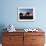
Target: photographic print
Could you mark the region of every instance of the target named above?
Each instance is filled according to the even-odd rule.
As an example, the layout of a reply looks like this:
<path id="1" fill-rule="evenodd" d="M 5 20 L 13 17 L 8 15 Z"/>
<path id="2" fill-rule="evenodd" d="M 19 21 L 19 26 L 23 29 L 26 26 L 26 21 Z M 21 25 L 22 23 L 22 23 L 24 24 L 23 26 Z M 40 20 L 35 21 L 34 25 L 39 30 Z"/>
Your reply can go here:
<path id="1" fill-rule="evenodd" d="M 19 7 L 18 10 L 18 21 L 34 21 L 35 17 L 35 9 L 30 7 Z"/>

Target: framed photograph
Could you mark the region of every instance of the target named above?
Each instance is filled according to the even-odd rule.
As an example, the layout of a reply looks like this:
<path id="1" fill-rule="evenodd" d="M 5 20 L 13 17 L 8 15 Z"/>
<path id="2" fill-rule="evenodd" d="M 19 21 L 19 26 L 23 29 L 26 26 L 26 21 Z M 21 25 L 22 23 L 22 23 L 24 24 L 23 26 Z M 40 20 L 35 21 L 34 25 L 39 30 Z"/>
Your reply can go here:
<path id="1" fill-rule="evenodd" d="M 31 7 L 20 7 L 19 6 L 18 11 L 17 15 L 18 13 L 18 19 L 17 17 L 18 21 L 34 21 L 35 19 L 35 8 Z"/>

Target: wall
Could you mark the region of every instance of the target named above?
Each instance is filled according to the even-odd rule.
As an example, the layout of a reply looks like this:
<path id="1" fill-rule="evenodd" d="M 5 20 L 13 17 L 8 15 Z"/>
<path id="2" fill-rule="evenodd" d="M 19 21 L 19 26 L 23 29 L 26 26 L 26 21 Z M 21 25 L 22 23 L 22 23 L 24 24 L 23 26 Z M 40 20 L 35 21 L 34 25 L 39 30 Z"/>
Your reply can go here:
<path id="1" fill-rule="evenodd" d="M 23 29 L 24 28 L 30 28 L 28 27 L 32 28 L 30 27 L 34 28 L 39 27 L 46 28 L 46 20 L 45 22 L 46 18 L 46 7 L 45 3 L 46 5 L 46 0 L 0 0 L 1 8 L 0 23 L 0 25 L 6 26 L 10 24 L 12 24 L 17 28 Z M 34 7 L 35 9 L 35 14 L 36 18 L 34 22 L 18 22 L 17 19 L 17 8 L 20 7 Z"/>
<path id="2" fill-rule="evenodd" d="M 23 29 L 26 28 L 33 28 L 42 27 L 40 28 L 46 29 L 46 0 L 0 0 L 0 31 L 2 31 L 2 29 L 6 27 L 10 24 L 12 24 L 17 28 Z M 18 22 L 17 19 L 17 8 L 19 7 L 34 7 L 35 9 L 35 14 L 36 18 L 35 21 L 31 22 L 32 21 L 28 22 Z M 45 31 L 46 31 L 46 30 L 43 30 Z"/>

